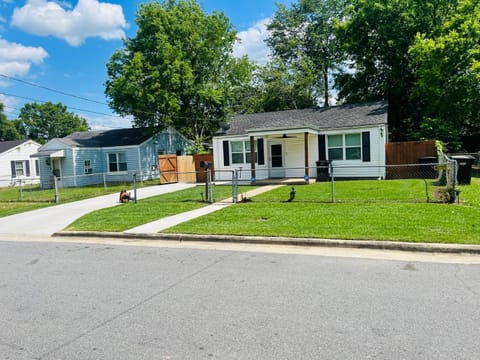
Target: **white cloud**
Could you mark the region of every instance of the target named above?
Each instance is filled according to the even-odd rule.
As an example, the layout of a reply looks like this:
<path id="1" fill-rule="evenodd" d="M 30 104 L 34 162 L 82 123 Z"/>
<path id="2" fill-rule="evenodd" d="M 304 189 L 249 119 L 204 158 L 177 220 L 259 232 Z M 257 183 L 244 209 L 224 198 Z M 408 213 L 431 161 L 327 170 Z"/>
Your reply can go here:
<path id="1" fill-rule="evenodd" d="M 237 36 L 239 39 L 235 44 L 233 53 L 235 57 L 240 57 L 246 55 L 252 60 L 261 64 L 265 64 L 268 60 L 270 56 L 270 51 L 264 40 L 268 37 L 268 33 L 267 26 L 271 19 L 267 18 L 258 22 L 247 30 L 238 33 Z"/>
<path id="2" fill-rule="evenodd" d="M 17 107 L 19 106 L 19 102 L 16 98 L 4 95 L 5 94 L 0 94 L 0 101 L 4 106 L 4 113 L 9 116 L 11 116 L 16 113 L 17 113 Z"/>
<path id="3" fill-rule="evenodd" d="M 92 116 L 91 114 L 87 114 L 83 113 L 78 115 L 86 119 L 89 125 L 92 130 L 102 130 L 118 128 L 128 128 L 132 127 L 132 118 L 125 118 L 113 115 L 111 116 Z"/>
<path id="4" fill-rule="evenodd" d="M 12 25 L 17 27 L 28 33 L 41 36 L 52 36 L 63 39 L 72 46 L 80 46 L 88 37 L 98 37 L 106 40 L 117 39 L 125 37 L 124 29 L 128 26 L 124 16 L 122 6 L 108 3 L 103 3 L 96 0 L 79 0 L 77 5 L 71 10 L 65 5 L 61 6 L 58 2 L 43 0 L 28 0 L 27 4 L 20 8 L 15 8 L 12 19 Z"/>
<path id="5" fill-rule="evenodd" d="M 0 73 L 9 76 L 18 76 L 27 74 L 30 69 L 32 64 L 39 64 L 43 62 L 46 57 L 48 57 L 48 53 L 41 47 L 32 47 L 26 46 L 16 43 L 8 42 L 7 40 L 0 38 Z"/>

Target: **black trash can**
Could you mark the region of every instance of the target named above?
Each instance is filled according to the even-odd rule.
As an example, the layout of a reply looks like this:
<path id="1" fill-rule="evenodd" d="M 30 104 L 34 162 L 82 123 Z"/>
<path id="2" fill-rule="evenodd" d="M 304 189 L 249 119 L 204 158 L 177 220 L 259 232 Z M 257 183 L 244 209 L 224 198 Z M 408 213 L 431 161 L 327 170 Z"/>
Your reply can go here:
<path id="1" fill-rule="evenodd" d="M 475 161 L 475 157 L 468 155 L 454 155 L 450 157 L 458 163 L 457 170 L 457 180 L 458 184 L 467 185 L 471 184 L 471 178 L 472 166 Z"/>
<path id="2" fill-rule="evenodd" d="M 330 180 L 329 171 L 330 161 L 328 160 L 319 160 L 321 161 L 316 161 L 317 173 L 316 181 L 328 181 Z"/>
<path id="3" fill-rule="evenodd" d="M 419 177 L 421 178 L 428 179 L 434 179 L 437 177 L 434 165 L 438 163 L 438 161 L 436 157 L 422 157 L 418 159 L 418 163 L 421 164 L 427 164 L 425 165 L 420 165 Z"/>

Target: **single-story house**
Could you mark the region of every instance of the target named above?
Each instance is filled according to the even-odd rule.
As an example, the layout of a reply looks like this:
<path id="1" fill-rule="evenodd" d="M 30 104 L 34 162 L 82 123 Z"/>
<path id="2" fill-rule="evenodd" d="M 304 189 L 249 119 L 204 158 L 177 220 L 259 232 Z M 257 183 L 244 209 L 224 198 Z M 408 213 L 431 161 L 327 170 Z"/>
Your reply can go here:
<path id="1" fill-rule="evenodd" d="M 385 178 L 385 146 L 388 136 L 387 114 L 388 106 L 386 102 L 343 105 L 324 108 L 281 111 L 241 115 L 234 116 L 229 125 L 218 132 L 213 138 L 214 161 L 216 171 L 215 180 L 228 180 L 232 178 L 232 171 L 237 170 L 241 180 L 248 180 L 252 181 L 275 178 L 303 178 L 307 180 L 316 178 L 319 170 L 317 166 L 324 165 L 331 161 L 335 177 L 352 178 Z"/>
<path id="2" fill-rule="evenodd" d="M 15 140 L 13 141 L 0 141 L 0 186 L 5 187 L 5 186 L 14 185 L 20 181 L 30 184 L 34 184 L 39 182 L 39 172 L 38 161 L 31 159 L 30 156 L 38 151 L 40 144 L 32 140 Z"/>
<path id="3" fill-rule="evenodd" d="M 172 128 L 168 128 L 162 132 L 154 135 L 149 135 L 139 128 L 103 130 L 81 132 L 76 132 L 63 138 L 54 138 L 39 148 L 37 153 L 31 156 L 39 159 L 39 165 L 41 184 L 43 188 L 52 187 L 55 175 L 59 187 L 73 187 L 112 182 L 132 181 L 134 173 L 138 181 L 159 178 L 158 159 L 158 154 L 169 154 L 184 155 L 188 146 L 193 143 Z"/>

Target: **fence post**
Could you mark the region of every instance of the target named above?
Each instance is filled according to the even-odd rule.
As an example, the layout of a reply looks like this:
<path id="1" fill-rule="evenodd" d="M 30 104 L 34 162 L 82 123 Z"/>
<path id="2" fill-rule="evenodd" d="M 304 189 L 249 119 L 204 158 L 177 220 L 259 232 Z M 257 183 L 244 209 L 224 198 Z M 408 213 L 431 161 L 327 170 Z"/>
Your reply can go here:
<path id="1" fill-rule="evenodd" d="M 207 186 L 206 189 L 207 195 L 206 193 L 207 201 L 210 203 L 214 202 L 213 201 L 212 185 L 211 181 L 212 179 L 211 174 L 211 170 L 207 168 L 206 173 L 207 177 L 206 182 Z"/>
<path id="2" fill-rule="evenodd" d="M 19 188 L 19 200 L 21 201 L 23 198 L 22 184 L 22 180 L 20 179 L 18 180 Z"/>
<path id="3" fill-rule="evenodd" d="M 232 193 L 233 203 L 237 203 L 238 201 L 238 169 L 235 169 L 232 174 Z"/>
<path id="4" fill-rule="evenodd" d="M 59 196 L 58 185 L 57 178 L 58 177 L 54 176 L 54 199 L 55 203 L 59 203 Z"/>
<path id="5" fill-rule="evenodd" d="M 334 173 L 333 162 L 331 161 L 329 162 L 329 166 L 331 181 L 331 189 L 332 203 L 336 202 L 335 201 L 335 194 L 334 177 Z"/>
<path id="6" fill-rule="evenodd" d="M 136 173 L 134 173 L 133 176 L 133 182 L 134 198 L 134 202 L 136 205 L 137 201 L 137 194 L 136 177 Z"/>

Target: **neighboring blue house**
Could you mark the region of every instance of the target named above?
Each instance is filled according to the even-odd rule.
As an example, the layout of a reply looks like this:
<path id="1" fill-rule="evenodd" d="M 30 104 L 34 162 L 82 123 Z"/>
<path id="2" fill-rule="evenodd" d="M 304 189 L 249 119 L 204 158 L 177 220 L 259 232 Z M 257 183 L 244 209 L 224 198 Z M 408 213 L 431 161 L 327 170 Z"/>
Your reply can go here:
<path id="1" fill-rule="evenodd" d="M 154 135 L 147 135 L 142 129 L 136 128 L 122 129 L 76 132 L 66 137 L 53 139 L 39 148 L 37 153 L 30 157 L 39 158 L 40 183 L 43 188 L 52 187 L 55 174 L 59 187 L 74 187 L 113 182 L 132 181 L 134 173 L 139 181 L 159 178 L 158 159 L 158 154 L 168 154 L 185 155 L 186 148 L 193 144 L 173 128 L 169 128 L 162 132 Z"/>

